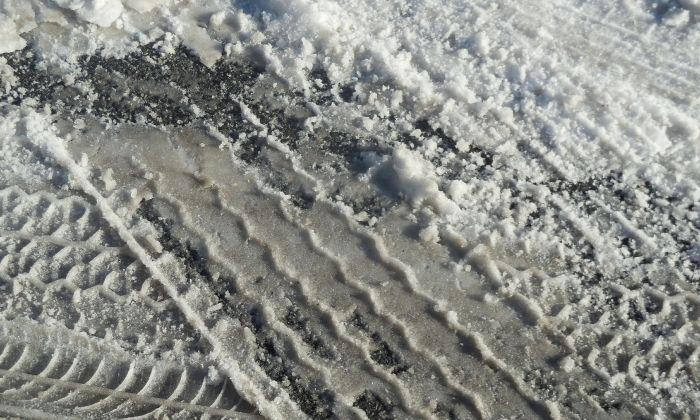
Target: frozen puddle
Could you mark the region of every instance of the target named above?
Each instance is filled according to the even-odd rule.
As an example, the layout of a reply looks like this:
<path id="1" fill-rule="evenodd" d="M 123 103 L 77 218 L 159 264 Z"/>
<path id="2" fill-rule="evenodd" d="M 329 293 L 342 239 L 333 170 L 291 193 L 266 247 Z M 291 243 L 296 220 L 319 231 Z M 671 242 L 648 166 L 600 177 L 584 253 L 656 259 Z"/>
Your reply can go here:
<path id="1" fill-rule="evenodd" d="M 4 0 L 0 8 L 0 415 L 21 418 L 460 418 L 692 418 L 700 409 L 700 138 L 699 5 L 690 0 L 666 2 L 627 1 L 609 8 L 572 0 L 551 3 L 498 1 L 213 1 L 202 7 L 195 2 Z"/>

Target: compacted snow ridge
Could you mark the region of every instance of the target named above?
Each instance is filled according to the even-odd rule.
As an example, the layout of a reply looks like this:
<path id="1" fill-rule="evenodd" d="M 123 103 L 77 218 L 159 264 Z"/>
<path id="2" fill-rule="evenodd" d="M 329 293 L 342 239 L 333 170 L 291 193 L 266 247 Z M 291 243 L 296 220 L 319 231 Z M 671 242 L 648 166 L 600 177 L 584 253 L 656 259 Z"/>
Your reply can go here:
<path id="1" fill-rule="evenodd" d="M 525 0 L 0 0 L 0 417 L 18 418 L 453 419 L 545 418 L 550 419 L 692 419 L 700 412 L 700 2 L 696 0 L 541 1 Z"/>

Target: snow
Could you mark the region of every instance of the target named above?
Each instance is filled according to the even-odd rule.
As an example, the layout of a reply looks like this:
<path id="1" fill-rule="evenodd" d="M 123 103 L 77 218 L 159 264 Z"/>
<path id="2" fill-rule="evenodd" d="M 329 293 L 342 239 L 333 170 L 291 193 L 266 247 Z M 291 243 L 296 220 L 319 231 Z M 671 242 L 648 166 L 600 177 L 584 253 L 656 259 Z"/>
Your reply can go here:
<path id="1" fill-rule="evenodd" d="M 237 361 L 209 317 L 227 316 L 228 304 L 180 291 L 179 273 L 165 268 L 173 253 L 135 210 L 142 198 L 161 198 L 175 209 L 173 235 L 188 235 L 187 244 L 211 260 L 216 246 L 227 249 L 236 239 L 217 232 L 240 225 L 245 245 L 262 247 L 237 261 L 254 280 L 245 292 L 267 304 L 265 317 L 280 336 L 289 336 L 299 363 L 317 380 L 339 388 L 346 414 L 356 409 L 348 383 L 327 380 L 343 369 L 304 347 L 316 339 L 281 322 L 284 305 L 305 304 L 335 323 L 318 334 L 340 346 L 350 345 L 376 375 L 407 416 L 435 414 L 413 398 L 413 380 L 376 366 L 376 344 L 345 324 L 346 315 L 366 306 L 381 331 L 403 331 L 404 351 L 420 370 L 438 373 L 432 397 L 447 383 L 450 394 L 462 392 L 479 415 L 482 398 L 463 390 L 451 376 L 464 361 L 450 346 L 456 333 L 463 351 L 509 380 L 469 384 L 509 395 L 502 417 L 521 415 L 532 407 L 555 417 L 570 404 L 571 381 L 605 382 L 604 394 L 588 396 L 598 405 L 622 391 L 639 413 L 671 417 L 694 410 L 693 378 L 682 372 L 695 360 L 683 349 L 697 346 L 698 216 L 700 189 L 700 1 L 692 0 L 665 2 L 627 1 L 608 6 L 575 0 L 533 1 L 354 0 L 172 1 L 140 0 L 0 0 L 0 54 L 16 53 L 0 58 L 2 109 L 0 119 L 0 182 L 25 191 L 82 191 L 133 258 L 164 288 L 182 317 L 215 349 L 207 375 L 211 383 L 236 377 L 273 417 L 283 417 L 274 400 L 296 415 L 295 403 L 271 380 L 255 365 Z M 80 55 L 97 55 L 118 61 L 153 44 L 152 60 L 172 56 L 182 45 L 207 69 L 190 76 L 201 93 L 180 80 L 112 72 L 115 97 L 138 108 L 133 124 L 105 114 Z M 88 97 L 78 119 L 66 96 L 49 104 L 42 95 L 26 100 L 30 77 L 11 60 L 31 51 L 37 71 Z M 107 137 L 131 124 L 143 129 L 124 142 L 133 159 L 110 166 Z M 172 110 L 156 102 L 173 98 L 191 122 L 176 128 L 147 117 Z M 436 349 L 422 347 L 427 319 L 439 318 L 450 333 L 436 339 Z M 524 383 L 545 359 L 557 391 L 537 388 L 546 380 Z M 222 77 L 224 64 L 237 61 L 254 65 L 253 80 L 240 81 L 237 67 Z M 35 216 L 0 216 L 6 225 L 33 229 Z M 214 116 L 206 100 L 214 96 L 222 109 L 232 103 L 235 115 Z M 285 274 L 275 287 L 256 273 L 276 270 Z M 238 325 L 255 351 L 260 332 Z M 210 134 L 197 139 L 195 149 L 183 146 L 204 126 Z M 53 226 L 47 237 L 52 240 L 73 228 Z M 320 281 L 340 278 L 342 294 Z M 87 265 L 78 265 L 62 284 L 70 284 Z M 24 296 L 32 288 L 17 282 L 14 293 Z M 372 263 L 353 268 L 346 261 L 363 261 L 369 254 Z M 224 204 L 226 194 L 250 205 Z M 539 348 L 521 359 L 517 348 Z M 340 210 L 344 218 L 323 213 L 326 207 Z M 160 99 L 143 104 L 143 91 Z M 212 222 L 226 213 L 235 223 Z M 240 84 L 218 96 L 230 80 Z M 491 337 L 485 320 L 499 325 Z M 260 156 L 243 156 L 247 149 L 258 149 Z M 13 265 L 0 259 L 0 274 Z M 402 298 L 417 305 L 403 311 Z M 252 193 L 241 186 L 264 186 Z M 666 358 L 682 368 L 668 368 Z M 665 398 L 671 392 L 689 397 Z"/>

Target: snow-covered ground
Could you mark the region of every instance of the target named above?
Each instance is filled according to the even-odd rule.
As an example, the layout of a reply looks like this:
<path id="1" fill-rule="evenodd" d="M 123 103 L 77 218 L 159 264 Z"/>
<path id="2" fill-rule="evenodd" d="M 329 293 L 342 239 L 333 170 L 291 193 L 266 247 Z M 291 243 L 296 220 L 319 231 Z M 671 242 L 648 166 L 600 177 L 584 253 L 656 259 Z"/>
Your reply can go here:
<path id="1" fill-rule="evenodd" d="M 538 1 L 527 0 L 0 0 L 0 415 L 13 417 L 144 418 L 567 418 L 694 418 L 700 410 L 700 8 L 699 0 Z"/>

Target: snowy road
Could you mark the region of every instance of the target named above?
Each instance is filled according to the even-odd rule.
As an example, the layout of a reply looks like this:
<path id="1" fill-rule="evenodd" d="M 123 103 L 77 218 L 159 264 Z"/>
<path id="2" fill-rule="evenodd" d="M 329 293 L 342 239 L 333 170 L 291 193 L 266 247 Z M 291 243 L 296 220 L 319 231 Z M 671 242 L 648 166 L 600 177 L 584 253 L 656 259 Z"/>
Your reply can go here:
<path id="1" fill-rule="evenodd" d="M 694 418 L 700 409 L 700 5 L 697 0 L 550 1 L 366 0 L 167 0 L 0 0 L 0 415 L 21 418 L 372 418 Z"/>

